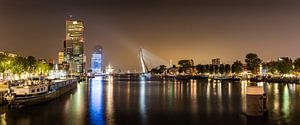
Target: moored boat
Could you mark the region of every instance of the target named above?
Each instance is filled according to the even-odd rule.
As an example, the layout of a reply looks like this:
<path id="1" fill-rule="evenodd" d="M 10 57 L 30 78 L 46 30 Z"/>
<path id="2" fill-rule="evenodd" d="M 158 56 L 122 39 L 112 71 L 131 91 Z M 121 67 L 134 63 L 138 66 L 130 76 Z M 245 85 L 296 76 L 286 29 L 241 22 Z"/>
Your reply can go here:
<path id="1" fill-rule="evenodd" d="M 69 79 L 65 80 L 55 80 L 48 82 L 40 82 L 36 84 L 29 84 L 25 83 L 21 85 L 11 87 L 11 91 L 9 95 L 8 94 L 7 99 L 9 103 L 9 107 L 14 108 L 19 108 L 23 107 L 42 103 L 56 98 L 64 94 L 77 87 L 77 80 L 75 79 Z"/>

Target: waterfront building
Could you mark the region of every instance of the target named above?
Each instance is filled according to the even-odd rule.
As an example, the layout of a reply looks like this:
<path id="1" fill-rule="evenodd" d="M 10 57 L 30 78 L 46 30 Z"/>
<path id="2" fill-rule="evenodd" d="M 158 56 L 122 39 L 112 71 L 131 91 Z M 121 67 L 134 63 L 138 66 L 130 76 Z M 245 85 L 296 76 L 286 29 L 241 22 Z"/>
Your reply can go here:
<path id="1" fill-rule="evenodd" d="M 96 46 L 95 46 L 92 54 L 91 61 L 91 69 L 93 73 L 98 74 L 103 73 L 103 50 L 102 46 L 98 45 Z"/>
<path id="2" fill-rule="evenodd" d="M 64 42 L 64 60 L 69 66 L 69 71 L 70 75 L 79 75 L 83 73 L 84 73 L 85 64 L 84 61 L 84 51 L 83 47 L 84 43 L 84 28 L 83 21 L 79 20 L 68 19 L 66 22 L 66 39 Z"/>
<path id="3" fill-rule="evenodd" d="M 214 58 L 216 59 L 212 59 L 212 65 L 218 65 L 218 67 L 221 63 L 220 58 Z"/>
<path id="4" fill-rule="evenodd" d="M 55 63 L 54 59 L 52 58 L 49 59 L 49 64 L 54 65 Z"/>
<path id="5" fill-rule="evenodd" d="M 84 53 L 83 55 L 83 64 L 86 64 L 87 62 L 87 57 Z M 83 72 L 86 73 L 86 65 L 83 65 Z"/>
<path id="6" fill-rule="evenodd" d="M 62 65 L 61 64 L 63 63 L 64 59 L 64 53 L 65 52 L 61 51 L 59 52 L 58 53 L 58 64 Z"/>

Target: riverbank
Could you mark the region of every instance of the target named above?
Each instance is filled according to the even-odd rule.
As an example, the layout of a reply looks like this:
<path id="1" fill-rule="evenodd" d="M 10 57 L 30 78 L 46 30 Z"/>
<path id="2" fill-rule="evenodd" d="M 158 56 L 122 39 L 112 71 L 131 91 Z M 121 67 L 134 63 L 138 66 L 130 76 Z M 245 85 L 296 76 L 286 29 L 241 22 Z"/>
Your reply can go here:
<path id="1" fill-rule="evenodd" d="M 207 79 L 213 80 L 230 81 L 235 81 L 248 80 L 252 82 L 261 82 L 278 83 L 295 83 L 300 84 L 300 77 L 294 77 L 276 76 L 259 76 L 247 77 L 231 75 L 221 75 L 223 76 L 217 75 L 178 75 L 170 76 L 166 75 L 164 76 L 158 76 L 161 78 L 168 79 L 185 80 L 209 80 Z"/>
<path id="2" fill-rule="evenodd" d="M 300 84 L 300 77 L 286 77 L 280 76 L 282 77 L 276 76 L 277 77 L 271 76 L 267 76 L 269 77 L 253 77 L 249 79 L 251 82 L 262 82 L 277 83 L 293 83 Z"/>

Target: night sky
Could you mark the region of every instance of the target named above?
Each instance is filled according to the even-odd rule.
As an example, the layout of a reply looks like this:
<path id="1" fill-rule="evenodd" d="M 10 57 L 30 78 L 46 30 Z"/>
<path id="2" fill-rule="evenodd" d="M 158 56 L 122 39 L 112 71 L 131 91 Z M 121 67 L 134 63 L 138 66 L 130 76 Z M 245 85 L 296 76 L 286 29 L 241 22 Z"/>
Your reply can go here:
<path id="1" fill-rule="evenodd" d="M 116 69 L 140 69 L 138 59 L 138 49 L 142 47 L 162 58 L 169 62 L 171 58 L 175 64 L 180 59 L 194 59 L 196 64 L 200 63 L 204 64 L 211 63 L 211 59 L 219 57 L 223 63 L 231 63 L 237 59 L 244 60 L 245 55 L 250 52 L 256 52 L 264 61 L 275 60 L 281 56 L 288 56 L 294 59 L 300 56 L 300 4 L 299 0 L 292 1 L 284 0 L 195 0 L 191 0 L 0 0 L 0 51 L 6 51 L 19 54 L 26 56 L 31 55 L 41 58 L 57 58 L 57 52 L 62 50 L 65 37 L 65 20 L 72 14 L 74 18 L 84 20 L 85 24 L 85 52 L 89 59 L 93 46 L 98 44 L 103 46 L 105 55 L 105 64 L 111 63 Z"/>

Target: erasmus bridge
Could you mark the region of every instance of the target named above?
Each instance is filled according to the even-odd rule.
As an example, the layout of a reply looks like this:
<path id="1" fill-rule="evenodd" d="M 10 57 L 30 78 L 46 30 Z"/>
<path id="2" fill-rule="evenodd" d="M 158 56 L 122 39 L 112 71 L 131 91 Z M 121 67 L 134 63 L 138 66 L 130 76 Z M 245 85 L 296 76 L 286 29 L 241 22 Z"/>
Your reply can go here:
<path id="1" fill-rule="evenodd" d="M 139 52 L 138 53 L 138 59 L 140 63 L 141 68 L 140 72 L 129 73 L 125 73 L 126 75 L 135 76 L 146 77 L 150 78 L 151 76 L 150 70 L 153 68 L 154 68 L 160 65 L 166 65 L 168 64 L 167 61 L 154 54 L 147 50 L 143 48 L 140 48 Z M 117 75 L 119 74 L 114 74 Z M 120 73 L 119 75 L 121 75 Z"/>
<path id="2" fill-rule="evenodd" d="M 140 63 L 141 70 L 138 72 L 131 73 L 129 72 L 125 73 L 121 73 L 107 74 L 97 75 L 97 76 L 114 75 L 119 75 L 123 74 L 132 75 L 137 75 L 148 76 L 150 75 L 150 71 L 151 69 L 156 67 L 160 65 L 166 65 L 167 67 L 168 62 L 165 60 L 156 55 L 149 51 L 143 48 L 140 48 L 138 54 L 138 59 Z"/>
<path id="3" fill-rule="evenodd" d="M 142 71 L 138 74 L 145 74 L 149 73 L 149 72 L 151 69 L 156 67 L 160 65 L 167 65 L 168 63 L 167 61 L 154 54 L 147 50 L 143 48 L 140 48 L 138 56 L 139 60 L 141 64 Z"/>

